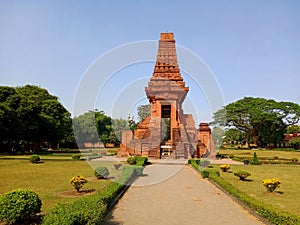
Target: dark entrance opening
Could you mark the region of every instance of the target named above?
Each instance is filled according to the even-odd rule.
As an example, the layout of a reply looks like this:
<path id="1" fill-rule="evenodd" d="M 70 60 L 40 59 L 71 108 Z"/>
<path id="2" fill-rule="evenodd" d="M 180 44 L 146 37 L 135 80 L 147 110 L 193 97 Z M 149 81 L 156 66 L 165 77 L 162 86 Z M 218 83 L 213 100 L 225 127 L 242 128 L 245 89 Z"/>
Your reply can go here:
<path id="1" fill-rule="evenodd" d="M 162 105 L 161 111 L 162 109 L 161 116 L 162 114 L 161 127 L 161 141 L 163 145 L 170 141 L 170 133 L 171 127 L 170 127 L 171 109 L 171 105 L 169 104 L 165 104 L 167 105 Z"/>

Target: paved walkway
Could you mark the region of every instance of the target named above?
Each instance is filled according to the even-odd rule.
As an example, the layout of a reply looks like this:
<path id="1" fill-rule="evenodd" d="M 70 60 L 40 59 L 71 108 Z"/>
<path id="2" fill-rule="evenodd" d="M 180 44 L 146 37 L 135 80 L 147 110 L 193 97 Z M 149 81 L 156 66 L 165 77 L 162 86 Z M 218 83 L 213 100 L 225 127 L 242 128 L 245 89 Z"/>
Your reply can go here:
<path id="1" fill-rule="evenodd" d="M 201 224 L 210 225 L 215 225 L 219 224 L 226 225 L 253 225 L 264 224 L 256 218 L 220 190 L 213 185 L 207 180 L 201 178 L 199 173 L 189 166 L 155 164 L 145 167 L 144 172 L 145 176 L 138 178 L 128 190 L 119 202 L 109 214 L 105 223 L 105 225 L 182 225 L 197 225 Z"/>

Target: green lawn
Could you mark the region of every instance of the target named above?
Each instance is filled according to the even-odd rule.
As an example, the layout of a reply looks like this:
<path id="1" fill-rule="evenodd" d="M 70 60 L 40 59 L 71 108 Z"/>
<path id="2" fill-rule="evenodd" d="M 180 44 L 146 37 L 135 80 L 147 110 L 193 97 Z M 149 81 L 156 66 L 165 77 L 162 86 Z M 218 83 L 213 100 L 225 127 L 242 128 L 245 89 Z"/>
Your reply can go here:
<path id="1" fill-rule="evenodd" d="M 232 150 L 226 149 L 224 150 L 220 150 L 219 152 L 220 154 L 233 155 L 237 157 L 244 158 L 254 157 L 253 156 L 254 152 L 256 152 L 258 157 L 272 158 L 272 157 L 276 156 L 280 158 L 288 159 L 297 158 L 300 162 L 300 152 L 298 151 L 283 151 L 265 150 L 258 150 L 260 149 L 252 150 Z"/>
<path id="2" fill-rule="evenodd" d="M 87 163 L 86 161 L 64 160 L 64 156 L 59 158 L 63 160 L 47 160 L 43 161 L 44 156 L 40 156 L 43 162 L 38 164 L 32 164 L 27 160 L 21 160 L 16 157 L 13 160 L 0 158 L 0 166 L 1 170 L 0 177 L 0 195 L 8 191 L 20 188 L 28 188 L 37 192 L 43 201 L 42 212 L 46 212 L 59 202 L 62 203 L 75 201 L 74 200 L 79 197 L 58 197 L 56 193 L 69 190 L 73 190 L 73 187 L 69 184 L 69 180 L 75 175 L 82 175 L 87 178 L 94 177 L 94 170 L 92 166 L 104 165 L 108 167 L 110 171 L 110 177 L 117 177 L 120 172 L 114 169 L 112 163 L 101 163 L 97 162 Z M 104 180 L 99 180 L 93 179 L 84 186 L 84 189 L 95 189 L 97 192 L 102 190 L 112 181 Z M 26 156 L 28 160 L 29 156 Z"/>
<path id="3" fill-rule="evenodd" d="M 231 165 L 231 172 L 220 172 L 222 178 L 229 182 L 236 187 L 249 195 L 266 203 L 274 206 L 280 210 L 281 209 L 300 216 L 300 210 L 299 206 L 300 198 L 300 166 L 288 165 L 259 165 L 261 166 L 250 165 L 246 166 L 242 165 Z M 277 178 L 282 182 L 281 187 L 277 188 L 274 193 L 268 193 L 265 188 L 262 184 L 262 180 L 269 178 Z M 245 170 L 251 173 L 251 176 L 248 177 L 249 181 L 241 181 L 231 173 L 237 171 L 241 169 Z"/>

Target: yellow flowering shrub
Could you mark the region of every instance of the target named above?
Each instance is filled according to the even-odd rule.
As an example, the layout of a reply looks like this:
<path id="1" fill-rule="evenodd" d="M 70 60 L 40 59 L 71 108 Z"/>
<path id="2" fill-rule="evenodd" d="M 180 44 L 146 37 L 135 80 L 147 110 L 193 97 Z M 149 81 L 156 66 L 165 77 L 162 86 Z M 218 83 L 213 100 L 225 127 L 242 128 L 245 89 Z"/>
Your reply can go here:
<path id="1" fill-rule="evenodd" d="M 228 164 L 224 164 L 218 167 L 224 172 L 226 172 L 230 169 L 230 165 Z"/>
<path id="2" fill-rule="evenodd" d="M 77 175 L 71 178 L 73 179 L 70 180 L 70 184 L 74 186 L 73 187 L 77 190 L 75 191 L 80 192 L 80 190 L 83 186 L 84 184 L 88 182 L 84 177 L 80 175 Z"/>
<path id="3" fill-rule="evenodd" d="M 281 182 L 277 179 L 275 178 L 271 178 L 273 179 L 266 179 L 262 181 L 263 185 L 266 187 L 269 192 L 273 192 L 277 187 L 280 187 Z"/>

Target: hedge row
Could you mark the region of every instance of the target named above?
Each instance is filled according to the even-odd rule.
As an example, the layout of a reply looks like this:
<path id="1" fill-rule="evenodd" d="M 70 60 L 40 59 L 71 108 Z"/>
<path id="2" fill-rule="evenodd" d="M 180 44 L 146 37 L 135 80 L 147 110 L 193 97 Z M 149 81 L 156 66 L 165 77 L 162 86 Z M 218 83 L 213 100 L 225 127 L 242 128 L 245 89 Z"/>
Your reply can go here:
<path id="1" fill-rule="evenodd" d="M 227 191 L 229 193 L 241 200 L 244 203 L 257 212 L 263 217 L 270 221 L 272 223 L 278 225 L 288 225 L 292 224 L 296 225 L 300 225 L 300 217 L 284 211 L 279 211 L 274 207 L 270 205 L 264 203 L 244 193 L 235 187 L 231 184 L 227 182 L 222 178 L 220 176 L 219 172 L 214 170 L 206 170 L 206 174 L 208 173 L 207 177 Z M 191 160 L 191 165 L 197 170 L 199 171 L 199 166 Z"/>
<path id="2" fill-rule="evenodd" d="M 147 164 L 148 160 L 148 158 L 147 157 L 137 156 L 131 156 L 133 157 L 129 157 L 127 160 L 128 164 L 132 165 L 141 166 L 145 166 Z"/>
<path id="3" fill-rule="evenodd" d="M 108 210 L 111 206 L 118 198 L 118 197 L 125 187 L 131 183 L 140 172 L 137 166 L 123 166 L 122 173 L 120 177 L 117 181 L 112 183 L 103 191 L 95 195 L 81 198 L 75 201 L 71 204 L 59 204 L 52 209 L 48 214 L 46 214 L 43 220 L 43 225 L 78 225 L 82 224 L 91 225 L 97 225 L 103 222 Z"/>

